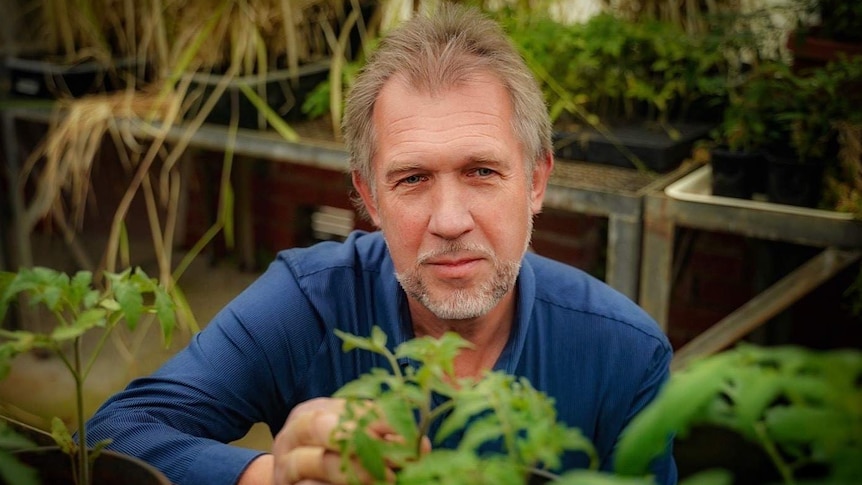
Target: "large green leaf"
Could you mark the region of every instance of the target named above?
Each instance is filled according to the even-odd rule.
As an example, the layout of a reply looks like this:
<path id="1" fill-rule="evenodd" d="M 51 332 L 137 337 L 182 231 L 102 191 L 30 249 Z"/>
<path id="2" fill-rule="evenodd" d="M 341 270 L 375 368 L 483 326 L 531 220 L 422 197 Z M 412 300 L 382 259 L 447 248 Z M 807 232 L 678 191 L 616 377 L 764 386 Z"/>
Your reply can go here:
<path id="1" fill-rule="evenodd" d="M 0 451 L 0 477 L 4 483 L 19 485 L 40 485 L 39 475 L 36 470 L 23 464 L 12 454 Z"/>
<path id="2" fill-rule="evenodd" d="M 727 374 L 732 371 L 738 356 L 731 353 L 717 355 L 692 364 L 689 368 L 679 372 L 671 377 L 654 401 L 634 418 L 622 433 L 615 458 L 615 469 L 621 474 L 639 476 L 648 472 L 649 463 L 666 450 L 668 442 L 674 434 L 687 430 L 714 399 L 724 390 Z"/>

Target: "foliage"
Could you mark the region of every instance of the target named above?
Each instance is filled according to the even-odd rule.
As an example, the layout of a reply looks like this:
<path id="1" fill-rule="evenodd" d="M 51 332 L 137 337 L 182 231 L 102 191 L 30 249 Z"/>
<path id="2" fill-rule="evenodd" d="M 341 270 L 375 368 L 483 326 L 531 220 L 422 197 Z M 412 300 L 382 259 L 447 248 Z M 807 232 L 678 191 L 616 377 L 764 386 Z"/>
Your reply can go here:
<path id="1" fill-rule="evenodd" d="M 30 269 L 22 269 L 17 273 L 0 273 L 0 322 L 5 316 L 8 308 L 13 302 L 24 301 L 28 306 L 45 309 L 56 323 L 50 330 L 43 332 L 0 329 L 0 378 L 5 377 L 9 370 L 11 359 L 20 354 L 38 349 L 50 351 L 60 359 L 74 380 L 79 443 L 87 443 L 83 403 L 84 383 L 110 334 L 117 326 L 122 324 L 133 330 L 147 315 L 154 315 L 160 321 L 163 340 L 168 346 L 175 326 L 174 304 L 165 289 L 139 269 L 106 274 L 106 287 L 95 288 L 92 272 L 80 271 L 71 276 L 49 268 L 37 267 Z M 83 485 L 90 484 L 90 467 L 100 451 L 110 441 L 97 443 L 92 450 L 75 442 L 63 421 L 55 417 L 52 422 L 52 435 L 61 449 L 72 457 L 72 467 L 76 475 L 76 483 Z M 94 347 L 85 347 L 83 338 L 92 332 L 100 334 Z"/>
<path id="2" fill-rule="evenodd" d="M 862 455 L 862 390 L 859 384 L 862 373 L 862 353 L 855 350 L 816 351 L 799 347 L 786 346 L 769 348 L 743 344 L 734 349 L 704 358 L 675 373 L 654 402 L 634 419 L 623 435 L 617 451 L 616 468 L 618 472 L 638 476 L 644 472 L 650 460 L 659 454 L 667 437 L 675 433 L 683 437 L 694 425 L 705 424 L 725 427 L 760 445 L 770 458 L 785 483 L 793 483 L 814 467 L 824 467 L 824 476 L 816 483 L 858 483 L 862 476 L 862 465 L 857 458 Z"/>
<path id="3" fill-rule="evenodd" d="M 836 124 L 839 148 L 838 161 L 833 170 L 826 174 L 826 183 L 827 187 L 825 205 L 838 211 L 850 213 L 858 220 L 862 220 L 862 120 L 857 121 L 841 121 Z"/>
<path id="4" fill-rule="evenodd" d="M 724 113 L 724 118 L 719 130 L 714 135 L 717 140 L 737 149 L 765 147 L 772 151 L 793 156 L 802 163 L 822 161 L 834 154 L 837 133 L 836 127 L 839 122 L 858 118 L 862 97 L 852 89 L 862 81 L 862 57 L 851 60 L 841 59 L 823 67 L 795 73 L 788 64 L 780 61 L 763 62 L 749 74 L 743 83 L 731 92 L 730 103 Z"/>
<path id="5" fill-rule="evenodd" d="M 803 0 L 803 5 L 809 14 L 813 14 L 817 20 L 813 22 L 802 23 L 799 27 L 804 32 L 811 31 L 812 35 L 816 30 L 816 35 L 844 42 L 862 42 L 862 3 L 858 2 L 842 0 Z"/>
<path id="6" fill-rule="evenodd" d="M 36 471 L 29 467 L 17 461 L 10 451 L 26 448 L 34 446 L 29 440 L 17 433 L 3 421 L 0 421 L 0 478 L 5 483 L 20 485 L 36 485 L 39 483 Z"/>
<path id="7" fill-rule="evenodd" d="M 580 24 L 566 25 L 541 15 L 520 18 L 504 10 L 497 16 L 542 83 L 554 120 L 566 112 L 572 113 L 572 105 L 577 105 L 606 122 L 638 116 L 663 123 L 684 115 L 694 102 L 707 102 L 722 97 L 723 54 L 713 44 L 717 40 L 712 37 L 687 35 L 680 27 L 658 20 L 629 21 L 608 13 L 599 14 Z"/>
<path id="8" fill-rule="evenodd" d="M 400 345 L 392 352 L 386 346 L 387 336 L 376 326 L 368 339 L 335 331 L 344 341 L 343 350 L 361 349 L 383 355 L 392 370 L 376 369 L 345 385 L 335 395 L 348 399 L 347 411 L 334 435 L 347 471 L 351 471 L 350 460 L 355 455 L 363 467 L 380 483 L 385 482 L 387 465 L 398 470 L 397 483 L 434 484 L 523 483 L 530 470 L 537 467 L 553 469 L 559 466 L 559 458 L 566 450 L 587 453 L 595 470 L 598 464 L 592 444 L 580 432 L 557 422 L 553 401 L 525 380 L 500 372 L 489 372 L 480 380 L 457 379 L 454 374 L 454 357 L 469 344 L 454 333 L 448 333 L 438 340 L 428 337 L 411 340 Z M 403 440 L 374 440 L 368 432 L 368 426 L 383 415 Z M 457 449 L 435 448 L 426 454 L 422 453 L 422 438 L 429 435 L 434 445 L 463 432 Z M 504 451 L 496 454 L 483 451 L 483 446 L 500 442 Z M 417 364 L 402 369 L 398 362 L 404 358 Z M 358 481 L 354 469 L 352 479 Z"/>

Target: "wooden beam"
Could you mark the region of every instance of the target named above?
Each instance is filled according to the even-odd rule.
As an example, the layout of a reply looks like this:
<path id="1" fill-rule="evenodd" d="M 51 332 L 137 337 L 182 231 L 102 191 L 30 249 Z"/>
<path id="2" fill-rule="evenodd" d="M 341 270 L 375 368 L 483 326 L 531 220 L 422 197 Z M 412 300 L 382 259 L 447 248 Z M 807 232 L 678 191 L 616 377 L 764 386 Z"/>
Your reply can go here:
<path id="1" fill-rule="evenodd" d="M 677 351 L 671 364 L 671 370 L 679 370 L 694 359 L 712 354 L 732 345 L 771 318 L 831 278 L 846 267 L 862 257 L 862 250 L 842 250 L 834 248 L 827 248 L 792 272 L 765 290 L 738 309 L 693 339 Z"/>

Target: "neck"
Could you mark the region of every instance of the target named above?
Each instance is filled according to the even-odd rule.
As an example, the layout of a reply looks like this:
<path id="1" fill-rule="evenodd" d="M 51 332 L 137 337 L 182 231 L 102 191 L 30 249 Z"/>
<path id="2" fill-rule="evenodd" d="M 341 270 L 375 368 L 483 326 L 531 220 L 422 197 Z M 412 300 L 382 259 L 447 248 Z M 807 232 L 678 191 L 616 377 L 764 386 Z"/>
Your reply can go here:
<path id="1" fill-rule="evenodd" d="M 515 304 L 514 299 L 514 292 L 509 292 L 491 312 L 475 319 L 465 320 L 443 320 L 438 318 L 419 303 L 410 299 L 409 303 L 414 330 L 417 337 L 430 336 L 438 339 L 447 331 L 455 332 L 471 344 L 471 348 L 463 349 L 456 358 L 454 365 L 456 377 L 480 377 L 484 371 L 492 369 L 497 361 L 507 342 L 513 325 Z"/>

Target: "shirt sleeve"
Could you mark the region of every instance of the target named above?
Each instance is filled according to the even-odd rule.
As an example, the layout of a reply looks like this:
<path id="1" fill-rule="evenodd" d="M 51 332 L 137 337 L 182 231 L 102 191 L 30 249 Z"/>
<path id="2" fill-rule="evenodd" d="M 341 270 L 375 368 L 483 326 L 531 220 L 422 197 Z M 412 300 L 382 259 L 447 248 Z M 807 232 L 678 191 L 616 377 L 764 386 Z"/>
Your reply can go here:
<path id="1" fill-rule="evenodd" d="M 244 436 L 254 423 L 263 422 L 280 429 L 295 397 L 295 390 L 302 385 L 311 356 L 318 351 L 320 343 L 313 312 L 289 271 L 283 266 L 271 269 L 226 307 L 182 350 L 151 376 L 134 380 L 127 388 L 107 401 L 88 423 L 88 444 L 107 438 L 112 439 L 111 449 L 137 457 L 160 469 L 174 484 L 233 484 L 252 460 L 263 453 L 226 444 Z M 302 338 L 291 339 L 291 331 L 303 327 Z"/>

